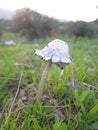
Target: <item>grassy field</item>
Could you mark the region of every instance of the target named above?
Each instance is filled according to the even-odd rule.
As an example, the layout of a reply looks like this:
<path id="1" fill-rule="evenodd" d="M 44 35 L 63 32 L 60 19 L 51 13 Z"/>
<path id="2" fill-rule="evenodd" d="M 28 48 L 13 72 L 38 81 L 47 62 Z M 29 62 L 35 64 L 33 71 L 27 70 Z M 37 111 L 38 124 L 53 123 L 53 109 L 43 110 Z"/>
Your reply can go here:
<path id="1" fill-rule="evenodd" d="M 66 36 L 60 36 L 52 38 L 41 39 L 31 42 L 25 39 L 13 34 L 4 34 L 1 40 L 0 51 L 0 126 L 1 130 L 81 130 L 92 129 L 90 130 L 98 129 L 98 38 L 91 39 L 85 38 L 79 38 L 77 42 L 78 43 L 74 43 L 74 38 L 70 38 Z M 42 61 L 38 56 L 34 55 L 34 48 L 42 48 L 49 42 L 56 38 L 58 38 L 63 40 L 69 42 L 70 54 L 73 60 L 73 62 L 65 68 L 62 80 L 58 79 L 61 69 L 53 64 L 49 71 L 47 79 L 46 78 L 44 93 L 41 102 L 36 102 L 36 96 L 42 72 L 43 72 L 46 62 Z M 8 47 L 2 45 L 3 41 L 9 39 L 13 39 L 17 45 Z"/>

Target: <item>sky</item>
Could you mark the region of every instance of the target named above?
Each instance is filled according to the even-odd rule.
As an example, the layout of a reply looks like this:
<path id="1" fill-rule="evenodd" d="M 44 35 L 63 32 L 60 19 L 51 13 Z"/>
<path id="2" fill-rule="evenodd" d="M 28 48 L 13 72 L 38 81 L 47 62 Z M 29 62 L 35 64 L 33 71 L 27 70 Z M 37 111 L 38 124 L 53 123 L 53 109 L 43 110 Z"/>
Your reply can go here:
<path id="1" fill-rule="evenodd" d="M 31 9 L 36 11 L 42 14 L 49 15 L 47 16 L 52 17 L 63 20 L 70 20 L 75 21 L 79 20 L 88 21 L 86 22 L 92 21 L 98 18 L 98 7 L 97 9 L 98 4 L 98 0 L 0 0 L 0 8 L 2 8 L 13 11 L 14 10 L 26 7 L 32 8 Z"/>

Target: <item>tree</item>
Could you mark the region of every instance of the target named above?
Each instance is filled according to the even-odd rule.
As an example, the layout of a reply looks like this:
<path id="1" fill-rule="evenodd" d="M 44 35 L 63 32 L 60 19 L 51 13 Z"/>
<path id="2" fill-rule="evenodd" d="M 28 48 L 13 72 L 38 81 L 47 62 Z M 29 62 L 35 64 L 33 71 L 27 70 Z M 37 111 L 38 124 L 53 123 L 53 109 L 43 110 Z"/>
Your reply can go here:
<path id="1" fill-rule="evenodd" d="M 74 35 L 76 36 L 76 41 L 78 38 L 79 37 L 85 37 L 85 36 L 90 38 L 96 36 L 97 32 L 96 24 L 92 22 L 89 22 L 79 21 L 77 22 L 76 22 L 69 28 L 69 32 Z"/>
<path id="2" fill-rule="evenodd" d="M 57 27 L 58 21 L 50 18 L 44 15 L 42 15 L 36 12 L 31 10 L 28 8 L 22 8 L 24 9 L 17 10 L 13 20 L 14 21 L 13 30 L 14 31 L 21 32 L 21 35 L 26 35 L 29 39 L 34 40 L 32 39 L 43 37 L 50 36 L 56 33 L 57 31 Z"/>

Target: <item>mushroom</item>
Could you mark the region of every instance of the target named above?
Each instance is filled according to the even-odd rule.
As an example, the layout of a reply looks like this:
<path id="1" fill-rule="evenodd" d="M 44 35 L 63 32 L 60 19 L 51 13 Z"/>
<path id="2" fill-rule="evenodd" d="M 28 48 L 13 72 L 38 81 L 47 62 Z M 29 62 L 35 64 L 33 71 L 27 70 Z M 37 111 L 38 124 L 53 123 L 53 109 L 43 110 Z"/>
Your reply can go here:
<path id="1" fill-rule="evenodd" d="M 60 67 L 62 71 L 61 72 L 59 78 L 59 80 L 62 76 L 64 69 L 64 67 L 70 63 L 71 63 L 72 60 L 70 56 L 69 55 L 69 51 L 68 44 L 65 42 L 61 40 L 57 39 L 56 39 L 52 41 L 46 46 L 41 50 L 35 49 L 34 52 L 37 56 L 41 57 L 44 61 L 48 61 L 48 62 L 42 74 L 41 80 L 39 84 L 39 88 L 37 96 L 37 101 L 40 101 L 41 99 L 44 87 L 45 80 L 47 76 L 48 71 L 52 64 L 53 63 Z"/>

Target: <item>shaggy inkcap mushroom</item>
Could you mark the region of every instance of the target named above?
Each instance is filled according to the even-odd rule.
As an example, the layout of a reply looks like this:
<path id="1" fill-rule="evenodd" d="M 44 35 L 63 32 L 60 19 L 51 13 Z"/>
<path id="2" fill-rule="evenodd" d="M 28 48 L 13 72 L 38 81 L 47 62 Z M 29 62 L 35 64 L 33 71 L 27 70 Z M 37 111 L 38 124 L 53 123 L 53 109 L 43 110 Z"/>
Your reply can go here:
<path id="1" fill-rule="evenodd" d="M 56 39 L 52 41 L 46 46 L 41 50 L 35 49 L 34 51 L 37 56 L 41 57 L 44 61 L 48 61 L 48 62 L 42 74 L 42 77 L 40 82 L 39 85 L 40 88 L 39 89 L 37 97 L 37 100 L 40 100 L 41 98 L 44 86 L 44 83 L 49 69 L 52 63 L 56 64 L 57 65 L 62 69 L 61 73 L 59 77 L 60 79 L 62 76 L 62 72 L 63 74 L 64 67 L 70 63 L 71 63 L 72 60 L 70 56 L 69 55 L 69 51 L 68 44 L 65 42 L 61 40 L 57 39 Z"/>

